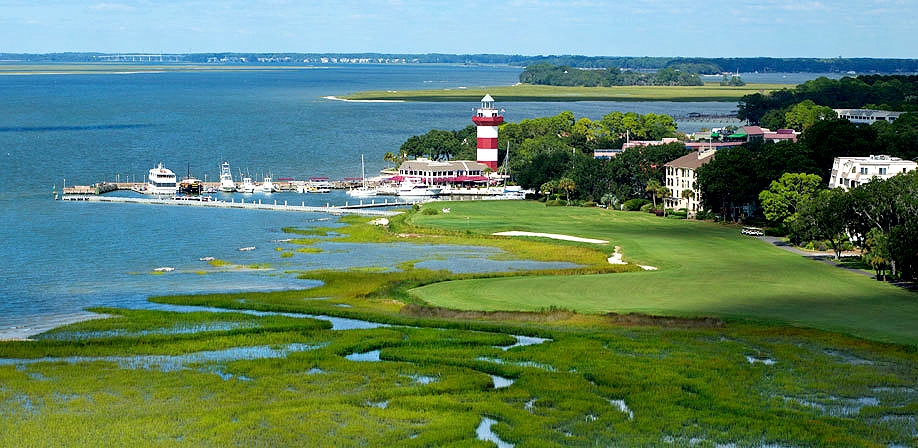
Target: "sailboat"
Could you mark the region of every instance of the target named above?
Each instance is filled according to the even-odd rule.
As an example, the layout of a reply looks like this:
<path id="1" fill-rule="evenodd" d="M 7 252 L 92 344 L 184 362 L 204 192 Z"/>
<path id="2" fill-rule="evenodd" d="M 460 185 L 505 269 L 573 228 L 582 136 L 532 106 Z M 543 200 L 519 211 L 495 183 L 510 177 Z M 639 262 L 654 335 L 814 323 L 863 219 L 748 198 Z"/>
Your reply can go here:
<path id="1" fill-rule="evenodd" d="M 361 158 L 361 172 L 362 186 L 348 190 L 346 195 L 359 198 L 368 197 L 374 197 L 377 195 L 377 191 L 375 188 L 371 188 L 366 185 L 365 168 L 364 157 L 362 153 Z"/>

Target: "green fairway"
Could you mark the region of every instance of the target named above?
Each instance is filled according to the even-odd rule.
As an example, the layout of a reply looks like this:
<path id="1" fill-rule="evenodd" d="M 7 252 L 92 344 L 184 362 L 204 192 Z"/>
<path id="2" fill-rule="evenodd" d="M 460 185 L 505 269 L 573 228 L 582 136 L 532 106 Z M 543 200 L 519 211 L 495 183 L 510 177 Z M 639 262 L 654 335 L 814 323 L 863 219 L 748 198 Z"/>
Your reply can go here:
<path id="1" fill-rule="evenodd" d="M 499 202 L 460 202 L 451 204 L 452 213 L 432 215 L 417 214 L 411 219 L 418 225 L 485 233 L 513 230 L 554 233 L 609 240 L 608 253 L 615 244 L 622 247 L 625 261 L 656 267 L 660 270 L 594 275 L 519 277 L 453 281 L 428 285 L 411 290 L 412 295 L 431 304 L 460 309 L 485 310 L 534 310 L 554 306 L 588 313 L 637 312 L 685 316 L 711 315 L 776 322 L 839 331 L 877 340 L 910 344 L 918 344 L 918 295 L 887 284 L 779 249 L 757 239 L 741 236 L 736 226 L 659 218 L 648 213 L 608 211 L 594 208 L 548 207 L 536 202 L 503 201 Z M 586 243 L 558 243 L 581 245 Z"/>
<path id="2" fill-rule="evenodd" d="M 499 101 L 666 101 L 735 101 L 745 95 L 755 93 L 766 93 L 777 89 L 794 87 L 789 84 L 749 84 L 739 87 L 720 86 L 716 83 L 708 83 L 703 86 L 627 86 L 605 87 L 578 87 L 519 84 L 511 86 L 500 86 L 465 88 L 394 91 L 369 91 L 350 94 L 341 98 L 352 100 L 394 100 L 409 101 L 474 102 L 489 93 Z"/>

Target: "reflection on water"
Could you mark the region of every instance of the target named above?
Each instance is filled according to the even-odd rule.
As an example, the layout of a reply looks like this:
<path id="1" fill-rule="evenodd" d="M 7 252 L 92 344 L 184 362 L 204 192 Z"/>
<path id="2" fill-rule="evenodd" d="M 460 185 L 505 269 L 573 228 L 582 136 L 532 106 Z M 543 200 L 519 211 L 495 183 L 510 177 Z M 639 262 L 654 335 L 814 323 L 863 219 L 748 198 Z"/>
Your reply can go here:
<path id="1" fill-rule="evenodd" d="M 157 370 L 164 372 L 172 372 L 182 370 L 189 364 L 227 362 L 232 361 L 277 358 L 286 358 L 289 353 L 308 351 L 323 347 L 325 344 L 314 345 L 298 343 L 292 343 L 276 348 L 268 346 L 234 347 L 221 350 L 195 352 L 181 355 L 152 355 L 92 357 L 84 356 L 48 357 L 28 359 L 22 358 L 0 358 L 0 365 L 13 365 L 17 366 L 49 362 L 74 364 L 92 362 L 111 362 L 117 364 L 120 368 L 129 369 Z"/>
<path id="2" fill-rule="evenodd" d="M 500 448 L 511 448 L 515 445 L 502 440 L 492 431 L 491 427 L 498 422 L 488 417 L 483 417 L 479 425 L 476 429 L 476 435 L 479 440 L 491 442 L 495 444 Z"/>

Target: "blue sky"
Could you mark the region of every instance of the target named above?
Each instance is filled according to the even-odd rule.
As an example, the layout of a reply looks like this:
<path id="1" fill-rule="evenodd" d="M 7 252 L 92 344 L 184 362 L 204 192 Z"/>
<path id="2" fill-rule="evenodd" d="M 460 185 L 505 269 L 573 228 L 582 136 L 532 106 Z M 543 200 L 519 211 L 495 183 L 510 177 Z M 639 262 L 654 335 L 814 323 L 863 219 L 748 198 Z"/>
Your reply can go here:
<path id="1" fill-rule="evenodd" d="M 422 1 L 418 0 L 226 0 L 112 0 L 94 1 L 62 0 L 0 1 L 0 52 L 44 52 L 75 51 L 180 53 L 222 51 L 255 52 L 337 52 L 563 54 L 651 56 L 891 57 L 918 58 L 918 35 L 914 21 L 918 16 L 918 0 L 757 0 L 716 0 L 688 2 L 672 0 L 631 0 L 625 1 L 567 0 Z"/>

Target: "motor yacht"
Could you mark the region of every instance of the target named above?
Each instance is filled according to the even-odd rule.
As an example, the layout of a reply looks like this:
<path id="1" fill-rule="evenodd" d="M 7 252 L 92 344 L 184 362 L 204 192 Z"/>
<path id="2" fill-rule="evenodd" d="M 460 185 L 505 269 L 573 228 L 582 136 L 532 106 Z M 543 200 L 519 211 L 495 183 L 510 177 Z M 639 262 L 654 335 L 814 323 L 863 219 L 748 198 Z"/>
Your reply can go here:
<path id="1" fill-rule="evenodd" d="M 144 193 L 155 195 L 176 195 L 178 188 L 176 181 L 176 176 L 173 171 L 165 168 L 161 162 L 157 166 L 149 170 L 147 182 L 144 189 Z"/>
<path id="2" fill-rule="evenodd" d="M 236 185 L 234 181 L 231 173 L 230 166 L 227 162 L 223 162 L 221 168 L 220 183 L 219 190 L 223 192 L 232 192 L 236 191 Z"/>

